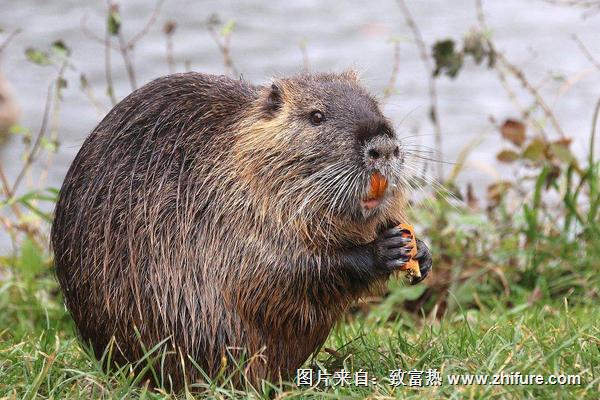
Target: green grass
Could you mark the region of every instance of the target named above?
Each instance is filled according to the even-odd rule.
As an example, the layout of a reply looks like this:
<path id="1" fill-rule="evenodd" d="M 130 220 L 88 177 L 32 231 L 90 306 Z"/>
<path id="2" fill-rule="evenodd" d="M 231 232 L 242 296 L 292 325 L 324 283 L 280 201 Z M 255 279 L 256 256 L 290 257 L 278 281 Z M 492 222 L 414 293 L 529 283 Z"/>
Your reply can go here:
<path id="1" fill-rule="evenodd" d="M 457 247 L 461 243 L 463 255 L 456 254 L 451 263 L 437 258 L 438 271 L 431 277 L 429 290 L 423 285 L 408 287 L 399 281 L 392 282 L 387 296 L 366 306 L 356 307 L 332 333 L 316 359 L 308 361 L 304 367 L 334 371 L 343 368 L 352 373 L 362 370 L 377 380 L 366 387 L 348 386 L 295 387 L 291 384 L 270 384 L 271 395 L 288 398 L 439 398 L 582 398 L 597 399 L 600 394 L 600 309 L 598 305 L 598 262 L 600 253 L 597 239 L 561 242 L 556 238 L 541 238 L 535 245 L 537 255 L 549 253 L 548 248 L 554 248 L 554 257 L 529 257 L 527 248 L 519 249 L 513 240 L 498 246 L 498 231 L 480 215 L 460 214 L 459 219 L 448 224 L 456 230 L 447 233 Z M 126 367 L 116 371 L 105 371 L 77 340 L 73 324 L 64 308 L 48 259 L 36 256 L 34 243 L 25 243 L 19 256 L 3 260 L 12 266 L 0 269 L 3 276 L 0 287 L 0 398 L 30 399 L 39 398 L 155 398 L 174 397 L 164 392 L 150 390 Z M 449 385 L 446 374 L 501 374 L 580 375 L 580 385 Z M 393 387 L 389 381 L 390 370 L 423 371 L 435 368 L 442 374 L 441 386 Z M 256 390 L 235 391 L 225 379 L 195 388 L 205 396 L 223 398 L 260 396 Z M 470 249 L 471 235 L 482 236 L 476 249 Z M 439 277 L 448 272 L 455 272 L 445 286 Z M 405 310 L 410 302 L 419 304 L 415 313 Z M 449 246 L 432 237 L 433 246 Z M 477 265 L 478 273 L 471 272 L 468 263 Z M 531 277 L 531 265 L 535 265 L 537 277 Z M 466 229 L 466 220 L 479 221 Z M 467 273 L 467 279 L 456 278 L 462 273 Z M 503 286 L 501 274 L 509 287 Z M 408 374 L 404 382 L 410 384 Z"/>
<path id="2" fill-rule="evenodd" d="M 317 388 L 303 390 L 286 387 L 280 390 L 287 395 L 311 398 L 332 397 L 362 398 L 367 395 L 386 397 L 412 398 L 446 396 L 485 398 L 597 398 L 600 381 L 600 309 L 591 302 L 570 306 L 567 297 L 563 301 L 541 302 L 533 306 L 526 304 L 510 309 L 499 303 L 481 310 L 470 310 L 449 315 L 438 321 L 401 314 L 393 320 L 387 319 L 383 308 L 376 308 L 366 316 L 361 314 L 342 324 L 332 333 L 325 347 L 337 350 L 335 357 L 322 350 L 318 358 L 320 366 L 341 368 L 344 364 L 349 371 L 365 370 L 380 381 L 367 387 L 331 387 L 324 391 Z M 122 398 L 126 397 L 159 398 L 163 396 L 135 385 L 133 376 L 125 372 L 105 374 L 97 361 L 86 352 L 75 338 L 72 326 L 64 312 L 55 303 L 48 307 L 34 301 L 30 305 L 6 303 L 6 284 L 2 289 L 3 331 L 0 335 L 0 396 L 11 398 Z M 449 385 L 445 380 L 445 374 L 496 374 L 502 372 L 509 373 L 518 371 L 524 374 L 579 374 L 582 384 L 570 386 L 513 386 Z M 410 370 L 438 369 L 444 377 L 443 385 L 418 388 L 403 387 L 393 388 L 385 379 L 389 377 L 389 370 L 397 369 Z M 213 395 L 226 397 L 234 392 L 226 386 L 213 388 Z"/>
<path id="3" fill-rule="evenodd" d="M 355 306 L 336 327 L 315 359 L 308 360 L 303 368 L 315 371 L 368 373 L 369 385 L 319 385 L 300 387 L 288 382 L 266 383 L 260 388 L 234 389 L 229 375 L 195 384 L 178 397 L 225 398 L 425 398 L 600 399 L 600 165 L 591 152 L 585 167 L 573 157 L 558 158 L 550 151 L 545 160 L 529 160 L 525 150 L 520 161 L 523 169 L 532 172 L 529 179 L 499 183 L 485 209 L 475 210 L 462 203 L 452 206 L 443 192 L 413 207 L 409 219 L 415 222 L 418 234 L 429 242 L 434 260 L 434 271 L 424 284 L 408 287 L 398 280 L 390 282 L 389 294 Z M 149 389 L 129 364 L 108 372 L 77 339 L 73 323 L 62 303 L 52 267 L 52 257 L 45 249 L 45 230 L 51 218 L 36 208 L 37 201 L 55 201 L 56 190 L 31 192 L 23 196 L 4 200 L 1 205 L 14 211 L 19 224 L 9 225 L 15 251 L 0 258 L 0 399 L 75 398 L 98 399 L 175 398 L 164 389 Z M 577 375 L 580 383 L 567 385 L 465 384 L 451 385 L 447 377 L 456 374 L 515 376 L 519 374 L 540 376 Z M 412 386 L 408 375 L 403 382 L 409 386 L 391 386 L 390 375 L 392 370 L 409 372 L 435 370 L 440 373 L 441 385 Z M 142 368 L 161 355 L 150 352 L 140 363 Z M 552 143 L 543 145 L 552 150 Z"/>

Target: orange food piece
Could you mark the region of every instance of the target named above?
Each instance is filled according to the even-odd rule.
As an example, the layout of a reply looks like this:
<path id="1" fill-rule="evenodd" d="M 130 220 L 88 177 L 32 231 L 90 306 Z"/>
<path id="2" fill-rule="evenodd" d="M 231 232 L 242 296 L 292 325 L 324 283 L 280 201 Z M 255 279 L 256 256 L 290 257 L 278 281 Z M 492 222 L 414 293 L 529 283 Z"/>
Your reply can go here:
<path id="1" fill-rule="evenodd" d="M 370 182 L 370 189 L 368 199 L 378 199 L 382 198 L 386 189 L 387 189 L 388 183 L 387 179 L 379 172 L 375 172 L 371 175 Z"/>
<path id="2" fill-rule="evenodd" d="M 421 276 L 419 262 L 411 257 L 415 257 L 418 251 L 417 248 L 416 237 L 414 231 L 414 226 L 407 224 L 403 223 L 398 226 L 402 230 L 407 230 L 411 233 L 403 233 L 403 237 L 412 237 L 412 249 L 409 254 L 410 258 L 406 264 L 400 270 L 407 271 L 408 278 L 420 278 Z"/>

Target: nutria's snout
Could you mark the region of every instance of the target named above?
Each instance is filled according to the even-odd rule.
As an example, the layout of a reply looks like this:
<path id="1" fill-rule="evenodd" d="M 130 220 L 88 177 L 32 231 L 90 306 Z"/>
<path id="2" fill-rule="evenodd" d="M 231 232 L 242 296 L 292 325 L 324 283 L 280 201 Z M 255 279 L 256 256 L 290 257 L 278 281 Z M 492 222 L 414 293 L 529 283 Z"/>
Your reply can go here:
<path id="1" fill-rule="evenodd" d="M 378 135 L 364 143 L 362 150 L 365 168 L 369 178 L 365 190 L 365 195 L 361 200 L 361 207 L 365 216 L 369 215 L 371 210 L 379 208 L 390 191 L 396 184 L 398 172 L 402 162 L 402 154 L 399 143 L 393 135 Z"/>
<path id="2" fill-rule="evenodd" d="M 365 166 L 368 171 L 373 171 L 377 170 L 382 171 L 386 171 L 395 168 L 397 164 L 402 162 L 402 156 L 399 143 L 394 137 L 390 138 L 391 137 L 378 136 L 365 143 L 363 146 L 363 157 Z"/>

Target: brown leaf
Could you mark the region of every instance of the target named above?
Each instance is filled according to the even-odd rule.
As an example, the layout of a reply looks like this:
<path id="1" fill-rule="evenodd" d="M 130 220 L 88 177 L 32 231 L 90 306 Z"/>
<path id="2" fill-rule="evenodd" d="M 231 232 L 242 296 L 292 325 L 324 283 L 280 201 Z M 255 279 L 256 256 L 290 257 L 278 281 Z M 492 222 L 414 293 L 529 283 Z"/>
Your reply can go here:
<path id="1" fill-rule="evenodd" d="M 551 184 L 557 180 L 560 176 L 561 172 L 561 170 L 558 166 L 554 165 L 553 165 L 550 170 L 546 177 L 545 182 L 545 186 L 546 190 L 550 188 Z"/>
<path id="2" fill-rule="evenodd" d="M 467 185 L 467 195 L 466 195 L 468 207 L 472 210 L 477 210 L 478 208 L 478 199 L 475 194 L 473 189 L 473 185 L 469 182 Z"/>
<path id="3" fill-rule="evenodd" d="M 496 157 L 498 161 L 506 163 L 511 163 L 518 159 L 519 158 L 519 154 L 514 151 L 505 149 L 498 153 Z"/>
<path id="4" fill-rule="evenodd" d="M 511 119 L 507 119 L 503 124 L 500 129 L 503 137 L 519 147 L 525 142 L 526 138 L 526 129 L 525 125 L 521 122 L 516 120 Z"/>
<path id="5" fill-rule="evenodd" d="M 169 20 L 164 24 L 163 28 L 163 32 L 167 35 L 172 35 L 175 31 L 177 26 L 176 22 L 172 20 Z"/>
<path id="6" fill-rule="evenodd" d="M 562 137 L 564 138 L 561 138 L 552 142 L 553 143 L 559 145 L 566 146 L 564 147 L 569 147 L 572 142 L 572 139 L 567 137 Z"/>
<path id="7" fill-rule="evenodd" d="M 500 181 L 487 186 L 487 195 L 488 201 L 492 207 L 498 205 L 504 195 L 511 186 L 512 188 L 512 183 L 508 181 Z"/>

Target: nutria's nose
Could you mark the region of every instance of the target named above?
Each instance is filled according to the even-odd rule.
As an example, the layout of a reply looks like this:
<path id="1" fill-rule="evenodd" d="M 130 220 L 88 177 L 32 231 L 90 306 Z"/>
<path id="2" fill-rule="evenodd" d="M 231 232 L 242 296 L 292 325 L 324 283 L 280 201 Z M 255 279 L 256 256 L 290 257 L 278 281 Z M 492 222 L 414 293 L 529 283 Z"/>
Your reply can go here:
<path id="1" fill-rule="evenodd" d="M 389 159 L 394 158 L 399 156 L 399 149 L 398 145 L 390 141 L 382 142 L 378 143 L 371 146 L 370 147 L 367 153 L 369 158 L 373 160 L 384 159 Z"/>

